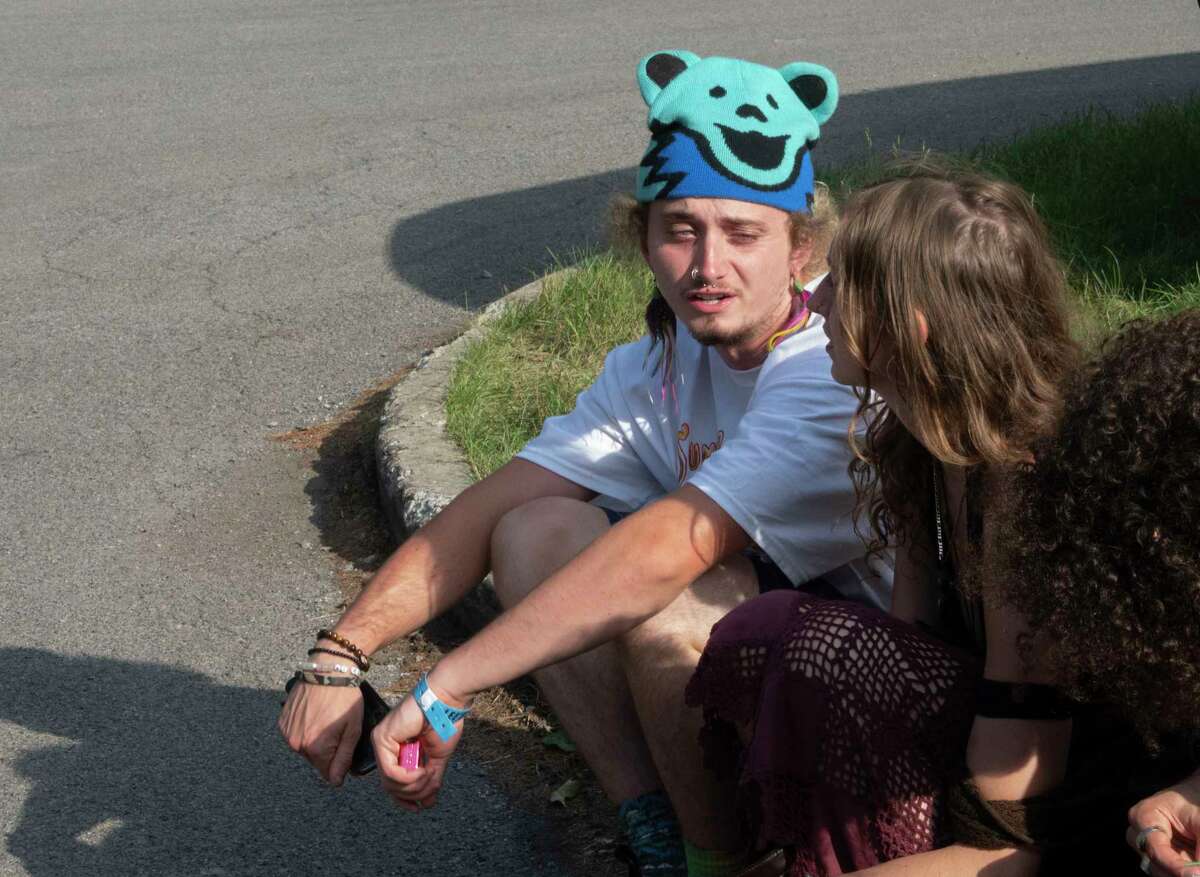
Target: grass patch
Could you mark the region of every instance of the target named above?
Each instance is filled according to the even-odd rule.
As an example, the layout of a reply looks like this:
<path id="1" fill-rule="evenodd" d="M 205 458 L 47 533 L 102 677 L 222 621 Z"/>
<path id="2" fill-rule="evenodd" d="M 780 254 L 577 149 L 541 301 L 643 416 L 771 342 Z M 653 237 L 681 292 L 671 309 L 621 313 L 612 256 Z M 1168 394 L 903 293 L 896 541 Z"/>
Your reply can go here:
<path id="1" fill-rule="evenodd" d="M 643 313 L 652 289 L 652 279 L 643 264 L 608 251 L 574 255 L 570 272 L 563 272 L 560 262 L 547 277 L 542 294 L 535 300 L 507 308 L 488 328 L 487 336 L 469 349 L 454 369 L 447 400 L 447 429 L 464 449 L 476 478 L 485 476 L 511 458 L 531 436 L 539 431 L 545 417 L 572 409 L 576 395 L 595 378 L 609 349 L 636 339 L 644 332 Z"/>
<path id="2" fill-rule="evenodd" d="M 1065 264 L 1079 311 L 1080 334 L 1089 339 L 1102 337 L 1130 318 L 1161 316 L 1200 305 L 1200 174 L 1195 173 L 1195 156 L 1200 155 L 1200 95 L 1187 101 L 1154 105 L 1127 120 L 1096 109 L 1005 143 L 985 146 L 962 158 L 1031 191 Z M 447 403 L 447 428 L 464 449 L 474 474 L 481 478 L 508 460 L 540 427 L 544 418 L 570 410 L 576 394 L 592 381 L 609 349 L 637 338 L 643 331 L 642 314 L 651 290 L 651 278 L 643 263 L 606 252 L 576 255 L 572 272 L 551 278 L 538 300 L 509 308 L 458 364 L 451 381 Z M 836 193 L 845 193 L 879 176 L 884 162 L 873 160 L 818 174 Z"/>
<path id="3" fill-rule="evenodd" d="M 1060 253 L 1070 266 L 1074 277 L 1136 301 L 1162 298 L 1168 307 L 1188 301 L 1182 291 L 1198 286 L 1197 257 L 1200 252 L 1200 177 L 1195 168 L 1200 149 L 1200 97 L 1183 103 L 1154 105 L 1129 121 L 1096 110 L 1051 128 L 1033 132 L 1007 145 L 983 150 L 981 162 L 1029 189 L 1052 229 Z"/>

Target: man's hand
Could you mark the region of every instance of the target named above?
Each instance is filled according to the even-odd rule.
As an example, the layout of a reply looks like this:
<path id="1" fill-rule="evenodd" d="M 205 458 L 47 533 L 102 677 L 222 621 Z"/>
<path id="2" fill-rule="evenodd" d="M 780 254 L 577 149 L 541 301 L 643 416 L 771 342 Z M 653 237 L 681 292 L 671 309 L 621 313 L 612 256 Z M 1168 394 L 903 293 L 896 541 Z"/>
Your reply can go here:
<path id="1" fill-rule="evenodd" d="M 426 721 L 420 708 L 410 694 L 371 732 L 383 788 L 400 807 L 412 813 L 435 806 L 446 766 L 462 735 L 463 721 L 456 723 L 457 733 L 448 741 L 443 741 Z M 415 739 L 420 740 L 424 764 L 414 770 L 407 770 L 399 765 L 400 746 Z M 462 706 L 459 702 L 447 699 L 449 705 Z"/>
<path id="2" fill-rule="evenodd" d="M 279 730 L 291 749 L 303 755 L 318 771 L 325 780 L 335 786 L 341 785 L 351 764 L 353 753 L 361 732 L 364 700 L 356 687 L 323 686 L 296 683 L 289 694 L 277 724 Z"/>
<path id="3" fill-rule="evenodd" d="M 1149 859 L 1150 867 L 1147 873 L 1172 877 L 1200 877 L 1200 865 L 1186 867 L 1200 858 L 1200 772 L 1179 783 L 1136 804 L 1129 812 L 1129 826 L 1126 837 L 1130 846 L 1137 850 L 1137 838 L 1143 830 L 1155 826 L 1162 830 L 1150 831 L 1144 835 L 1144 849 L 1137 851 Z"/>

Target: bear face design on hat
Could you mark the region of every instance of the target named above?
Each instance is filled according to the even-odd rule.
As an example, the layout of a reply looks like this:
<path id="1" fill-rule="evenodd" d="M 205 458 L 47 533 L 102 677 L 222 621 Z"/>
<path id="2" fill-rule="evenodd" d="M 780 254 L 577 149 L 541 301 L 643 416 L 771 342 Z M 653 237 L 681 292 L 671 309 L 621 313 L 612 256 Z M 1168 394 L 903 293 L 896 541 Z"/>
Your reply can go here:
<path id="1" fill-rule="evenodd" d="M 838 102 L 838 83 L 831 71 L 815 63 L 797 62 L 775 69 L 743 60 L 715 57 L 702 59 L 687 51 L 667 51 L 648 54 L 638 65 L 638 84 L 649 110 L 648 123 L 652 140 L 638 170 L 638 201 L 691 197 L 720 197 L 764 203 L 790 211 L 810 208 L 814 179 L 809 151 L 819 138 L 821 125 L 832 116 Z"/>

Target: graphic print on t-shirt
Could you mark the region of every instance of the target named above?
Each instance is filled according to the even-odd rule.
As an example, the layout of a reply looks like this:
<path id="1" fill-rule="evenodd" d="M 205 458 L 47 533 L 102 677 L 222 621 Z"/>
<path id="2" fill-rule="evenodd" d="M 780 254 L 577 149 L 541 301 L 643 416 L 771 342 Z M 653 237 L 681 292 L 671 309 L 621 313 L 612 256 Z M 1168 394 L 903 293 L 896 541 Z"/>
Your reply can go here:
<path id="1" fill-rule="evenodd" d="M 684 485 L 689 472 L 698 470 L 704 461 L 723 446 L 725 438 L 724 430 L 718 430 L 716 441 L 709 443 L 704 443 L 693 441 L 685 444 L 691 434 L 691 425 L 685 421 L 676 434 L 676 472 L 679 485 Z"/>

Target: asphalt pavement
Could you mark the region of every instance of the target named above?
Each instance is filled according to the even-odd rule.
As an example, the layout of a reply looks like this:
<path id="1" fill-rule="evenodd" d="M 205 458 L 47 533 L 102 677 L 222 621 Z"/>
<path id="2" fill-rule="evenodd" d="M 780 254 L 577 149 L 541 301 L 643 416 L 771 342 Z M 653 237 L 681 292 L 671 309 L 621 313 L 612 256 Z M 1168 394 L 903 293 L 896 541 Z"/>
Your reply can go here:
<path id="1" fill-rule="evenodd" d="M 1200 89 L 1200 10 L 1192 0 L 1152 3 L 945 0 L 801 3 L 684 3 L 313 0 L 185 4 L 155 0 L 14 0 L 0 8 L 0 830 L 0 875 L 561 874 L 539 814 L 513 806 L 480 765 L 461 759 L 439 809 L 418 819 L 398 814 L 369 783 L 338 792 L 322 788 L 273 735 L 279 685 L 338 601 L 305 460 L 267 435 L 327 418 L 372 382 L 408 364 L 504 290 L 524 283 L 554 257 L 599 241 L 602 206 L 614 191 L 628 191 L 646 135 L 633 67 L 643 53 L 670 47 L 777 63 L 816 60 L 839 73 L 844 103 L 827 126 L 815 160 L 833 162 L 896 142 L 949 148 L 1004 137 L 1092 104 L 1119 112 Z"/>

